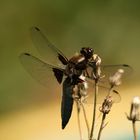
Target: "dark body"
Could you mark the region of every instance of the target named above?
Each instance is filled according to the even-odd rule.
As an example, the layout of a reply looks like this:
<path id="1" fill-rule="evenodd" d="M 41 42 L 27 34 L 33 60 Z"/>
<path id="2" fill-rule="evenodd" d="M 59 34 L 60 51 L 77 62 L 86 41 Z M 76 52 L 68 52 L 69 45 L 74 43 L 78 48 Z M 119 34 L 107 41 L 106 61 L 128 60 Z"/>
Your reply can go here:
<path id="1" fill-rule="evenodd" d="M 73 90 L 75 86 L 79 83 L 83 82 L 83 80 L 79 78 L 86 70 L 88 62 L 90 57 L 85 57 L 85 55 L 83 54 L 79 54 L 74 56 L 67 62 L 67 64 L 65 70 L 64 69 L 64 74 L 67 76 L 63 83 L 63 92 L 61 106 L 61 111 L 62 125 L 62 129 L 64 129 L 68 122 L 71 116 L 72 111 L 73 107 L 73 99 L 72 94 L 73 96 Z M 60 80 L 64 78 L 60 77 L 62 76 L 62 72 L 61 71 L 59 75 L 59 72 L 55 73 L 54 71 L 54 73 L 58 81 L 62 81 Z M 92 50 L 89 48 L 81 48 L 84 50 Z M 93 51 L 91 52 L 93 55 Z M 89 55 L 92 56 L 91 54 Z"/>
<path id="2" fill-rule="evenodd" d="M 32 76 L 33 77 L 39 81 L 39 82 L 44 84 L 44 82 L 47 79 L 43 79 L 44 81 L 42 81 L 42 77 L 43 78 L 47 78 L 49 77 L 45 77 L 45 72 L 47 75 L 47 71 L 49 68 L 52 72 L 53 70 L 54 75 L 59 83 L 60 85 L 63 81 L 63 90 L 61 106 L 62 130 L 63 129 L 64 129 L 67 124 L 68 123 L 71 116 L 73 105 L 73 98 L 72 96 L 74 87 L 80 82 L 83 82 L 83 80 L 79 78 L 82 73 L 86 70 L 88 61 L 93 55 L 93 50 L 90 48 L 86 47 L 81 49 L 79 54 L 78 55 L 74 55 L 73 57 L 69 59 L 57 48 L 52 44 L 49 41 L 40 30 L 39 28 L 35 27 L 34 26 L 31 30 L 31 36 L 36 48 L 37 48 L 41 55 L 45 54 L 49 54 L 49 49 L 52 54 L 54 54 L 54 60 L 56 59 L 63 64 L 64 67 L 55 66 L 43 61 L 32 55 L 28 53 L 22 53 L 19 58 L 21 62 L 25 68 Z M 42 75 L 42 71 L 43 73 L 44 71 L 43 76 Z M 48 84 L 48 82 L 45 83 L 46 84 Z M 65 78 L 62 77 L 66 76 L 65 77 Z"/>
<path id="3" fill-rule="evenodd" d="M 82 73 L 83 73 L 85 69 L 86 70 L 88 60 L 81 54 L 77 55 L 73 57 L 69 60 L 65 70 L 65 75 L 67 75 L 67 78 L 64 80 L 63 85 L 63 93 L 61 107 L 62 126 L 62 129 L 64 129 L 69 120 L 71 116 L 73 105 L 73 100 L 72 96 L 74 87 L 79 83 L 83 82 L 83 80 L 79 78 Z"/>

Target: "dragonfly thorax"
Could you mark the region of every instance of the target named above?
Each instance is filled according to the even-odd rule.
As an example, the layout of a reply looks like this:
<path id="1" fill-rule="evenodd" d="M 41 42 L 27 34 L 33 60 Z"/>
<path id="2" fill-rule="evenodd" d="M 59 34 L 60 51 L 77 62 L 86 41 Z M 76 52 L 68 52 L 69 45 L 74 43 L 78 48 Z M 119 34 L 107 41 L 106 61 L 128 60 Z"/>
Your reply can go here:
<path id="1" fill-rule="evenodd" d="M 78 54 L 74 56 L 70 59 L 69 60 L 67 66 L 66 64 L 65 72 L 64 72 L 67 77 L 69 77 L 70 81 L 70 83 L 74 84 L 75 85 L 79 84 L 78 83 L 83 81 L 84 80 L 80 79 L 80 77 L 83 73 L 84 69 L 85 71 L 87 67 L 87 62 L 88 62 L 82 54 Z"/>
<path id="2" fill-rule="evenodd" d="M 80 76 L 82 74 L 83 70 L 86 70 L 87 66 L 87 64 L 89 60 L 93 55 L 93 50 L 92 48 L 84 47 L 80 50 L 80 54 L 77 54 L 75 55 L 71 58 L 69 60 L 65 70 L 65 74 L 70 77 L 73 75 Z"/>
<path id="3" fill-rule="evenodd" d="M 79 76 L 83 73 L 81 72 L 86 69 L 87 65 L 87 61 L 83 55 L 79 54 L 80 55 L 76 55 L 74 56 L 69 60 L 65 70 L 65 74 L 68 76 L 75 75 Z"/>
<path id="4" fill-rule="evenodd" d="M 80 51 L 81 54 L 85 56 L 84 57 L 87 59 L 90 59 L 93 55 L 93 49 L 88 47 L 83 47 Z"/>

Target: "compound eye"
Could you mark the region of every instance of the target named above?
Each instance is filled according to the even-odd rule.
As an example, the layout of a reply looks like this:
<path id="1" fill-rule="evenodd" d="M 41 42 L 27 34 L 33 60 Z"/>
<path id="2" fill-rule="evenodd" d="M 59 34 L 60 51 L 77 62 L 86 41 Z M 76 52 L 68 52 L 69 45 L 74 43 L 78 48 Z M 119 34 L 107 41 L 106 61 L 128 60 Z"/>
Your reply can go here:
<path id="1" fill-rule="evenodd" d="M 89 48 L 88 51 L 88 57 L 91 58 L 93 54 L 93 49 Z"/>
<path id="2" fill-rule="evenodd" d="M 86 59 L 90 59 L 92 57 L 93 53 L 93 49 L 88 47 L 83 47 L 80 52 L 82 52 L 80 53 L 84 55 Z"/>
<path id="3" fill-rule="evenodd" d="M 91 48 L 89 48 L 89 52 L 93 52 L 93 49 Z"/>

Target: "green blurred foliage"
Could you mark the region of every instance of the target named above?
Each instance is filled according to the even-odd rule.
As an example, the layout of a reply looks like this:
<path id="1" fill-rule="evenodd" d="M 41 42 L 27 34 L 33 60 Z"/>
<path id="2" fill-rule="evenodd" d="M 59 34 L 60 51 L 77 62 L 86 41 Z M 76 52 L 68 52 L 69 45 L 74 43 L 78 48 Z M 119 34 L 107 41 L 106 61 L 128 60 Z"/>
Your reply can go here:
<path id="1" fill-rule="evenodd" d="M 136 0 L 135 1 L 129 0 L 101 0 L 99 1 L 95 0 L 89 1 L 80 0 L 82 1 L 74 0 L 27 0 L 1 0 L 0 3 L 0 65 L 1 63 L 0 72 L 0 113 L 12 110 L 40 102 L 45 102 L 49 101 L 45 98 L 49 97 L 47 96 L 43 89 L 42 93 L 38 93 L 42 87 L 40 86 L 25 72 L 18 59 L 19 54 L 26 51 L 39 56 L 33 45 L 31 40 L 29 31 L 30 27 L 34 26 L 39 26 L 53 43 L 61 49 L 67 56 L 71 56 L 83 46 L 89 46 L 94 48 L 95 52 L 99 54 L 103 58 L 103 63 L 126 63 L 131 64 L 135 71 L 135 77 L 139 78 L 139 72 L 140 68 L 139 64 L 140 52 L 140 39 L 139 41 L 140 33 L 140 1 Z"/>

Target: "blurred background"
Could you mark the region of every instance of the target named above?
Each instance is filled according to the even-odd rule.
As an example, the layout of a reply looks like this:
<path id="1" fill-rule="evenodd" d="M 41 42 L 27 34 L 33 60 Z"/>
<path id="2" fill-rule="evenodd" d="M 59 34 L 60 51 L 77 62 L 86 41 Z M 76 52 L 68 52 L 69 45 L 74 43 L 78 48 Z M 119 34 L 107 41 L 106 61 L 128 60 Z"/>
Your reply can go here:
<path id="1" fill-rule="evenodd" d="M 44 33 L 59 49 L 63 51 L 66 56 L 70 57 L 82 47 L 87 46 L 94 48 L 95 52 L 101 56 L 103 64 L 114 64 L 125 63 L 131 65 L 134 70 L 132 75 L 128 75 L 127 79 L 119 89 L 121 93 L 121 103 L 114 105 L 112 111 L 108 116 L 109 124 L 103 132 L 102 139 L 107 140 L 131 140 L 133 136 L 131 125 L 131 123 L 126 119 L 125 112 L 129 113 L 130 103 L 133 96 L 140 96 L 140 88 L 139 84 L 140 80 L 140 62 L 139 64 L 140 56 L 140 1 L 124 0 L 100 0 L 86 1 L 70 0 L 72 1 L 64 0 L 0 0 L 0 80 L 0 140 L 53 140 L 57 138 L 62 140 L 79 139 L 77 123 L 76 110 L 75 108 L 70 121 L 65 130 L 61 130 L 60 103 L 61 105 L 61 86 L 51 77 L 47 77 L 51 80 L 48 84 L 49 89 L 41 85 L 30 76 L 21 65 L 18 57 L 23 52 L 29 52 L 38 57 L 41 58 L 32 42 L 29 30 L 33 26 L 37 26 L 41 28 Z M 83 129 L 85 138 L 86 140 L 86 135 L 85 124 L 83 124 Z M 93 106 L 87 106 L 88 112 L 91 112 Z M 140 123 L 137 124 L 138 131 L 140 134 Z M 92 115 L 88 113 L 90 119 Z"/>

